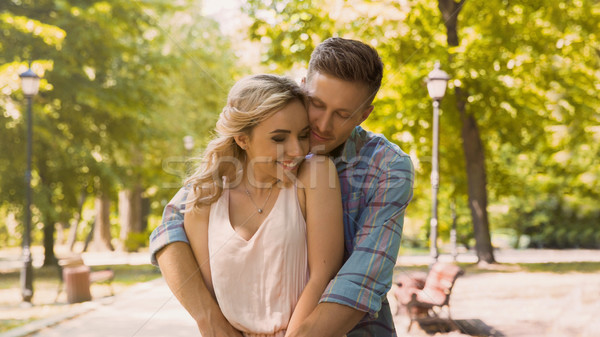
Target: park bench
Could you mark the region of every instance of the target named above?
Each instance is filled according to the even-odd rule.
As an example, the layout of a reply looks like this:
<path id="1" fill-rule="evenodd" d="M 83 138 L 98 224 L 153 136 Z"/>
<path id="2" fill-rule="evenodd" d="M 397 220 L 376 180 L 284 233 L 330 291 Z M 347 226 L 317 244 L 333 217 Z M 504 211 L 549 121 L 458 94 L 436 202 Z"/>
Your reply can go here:
<path id="1" fill-rule="evenodd" d="M 435 263 L 427 274 L 422 273 L 403 275 L 396 283 L 397 287 L 395 287 L 394 292 L 398 305 L 398 312 L 404 312 L 410 317 L 410 323 L 407 330 L 409 332 L 414 321 L 423 327 L 434 325 L 449 325 L 452 330 L 458 328 L 451 318 L 450 311 L 450 298 L 453 286 L 457 278 L 465 273 L 460 267 L 453 264 L 445 263 Z"/>
<path id="2" fill-rule="evenodd" d="M 55 302 L 63 291 L 66 291 L 68 303 L 73 303 L 82 302 L 91 300 L 90 285 L 94 283 L 102 283 L 107 284 L 110 288 L 110 293 L 113 297 L 114 291 L 112 285 L 113 280 L 115 275 L 113 270 L 107 269 L 92 272 L 90 267 L 86 265 L 80 256 L 76 256 L 63 259 L 59 259 L 58 264 L 59 280 L 59 284 Z"/>

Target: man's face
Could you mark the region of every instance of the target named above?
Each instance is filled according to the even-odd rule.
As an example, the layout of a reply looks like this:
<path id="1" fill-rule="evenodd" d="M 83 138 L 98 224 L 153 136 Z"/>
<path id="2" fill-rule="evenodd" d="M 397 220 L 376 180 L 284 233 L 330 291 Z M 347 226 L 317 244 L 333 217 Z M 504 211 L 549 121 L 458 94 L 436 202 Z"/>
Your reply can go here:
<path id="1" fill-rule="evenodd" d="M 318 154 L 327 154 L 346 141 L 354 128 L 365 120 L 373 109 L 373 105 L 366 105 L 369 96 L 367 86 L 361 83 L 345 81 L 330 75 L 316 72 L 309 81 L 304 82 L 309 98 L 308 113 L 311 130 L 310 141 L 311 152 Z"/>

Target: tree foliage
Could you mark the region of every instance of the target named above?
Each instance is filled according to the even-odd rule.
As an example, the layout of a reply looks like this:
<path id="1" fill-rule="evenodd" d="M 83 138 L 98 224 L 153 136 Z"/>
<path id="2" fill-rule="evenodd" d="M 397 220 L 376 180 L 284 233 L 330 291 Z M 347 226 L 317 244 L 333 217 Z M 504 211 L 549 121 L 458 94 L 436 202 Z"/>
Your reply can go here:
<path id="1" fill-rule="evenodd" d="M 460 88 L 466 101 L 465 110 L 477 122 L 484 147 L 489 199 L 494 211 L 492 228 L 509 227 L 537 238 L 544 237 L 543 232 L 554 231 L 553 237 L 562 237 L 576 219 L 586 218 L 573 237 L 580 238 L 592 224 L 598 229 L 598 179 L 598 142 L 600 118 L 600 36 L 600 2 L 593 0 L 563 1 L 465 1 L 457 17 L 459 42 L 457 47 L 448 46 L 444 24 L 448 19 L 441 16 L 437 1 L 305 1 L 252 0 L 245 10 L 256 19 L 251 36 L 267 44 L 265 62 L 278 64 L 281 70 L 296 64 L 305 65 L 309 57 L 308 51 L 325 38 L 335 36 L 360 39 L 376 47 L 385 63 L 384 82 L 376 100 L 374 113 L 367 122 L 370 129 L 384 134 L 416 158 L 417 175 L 415 196 L 408 215 L 424 224 L 430 210 L 429 187 L 432 118 L 430 101 L 423 81 L 438 59 L 452 78 L 449 89 Z M 457 99 L 454 90 L 449 90 L 442 103 L 440 156 L 440 226 L 444 233 L 451 223 L 450 202 L 455 201 L 460 208 L 467 206 L 467 183 L 461 136 L 461 119 L 456 107 Z M 551 215 L 568 208 L 573 215 L 567 223 Z M 533 221 L 524 213 L 544 214 L 547 221 Z M 286 24 L 303 17 L 311 18 L 295 28 Z M 561 247 L 583 245 L 573 238 Z M 598 246 L 599 240 L 588 240 L 586 246 Z M 277 47 L 269 44 L 278 40 Z"/>
<path id="2" fill-rule="evenodd" d="M 170 182 L 181 183 L 181 176 L 171 176 L 163 170 L 163 160 L 176 156 L 183 157 L 182 136 L 189 134 L 195 136 L 198 144 L 204 139 L 222 106 L 235 71 L 228 41 L 221 34 L 217 23 L 200 15 L 200 9 L 195 1 L 115 1 L 40 0 L 10 1 L 0 4 L 0 28 L 2 35 L 0 42 L 0 79 L 3 90 L 0 111 L 0 206 L 19 211 L 24 203 L 23 175 L 25 164 L 25 142 L 24 99 L 19 89 L 18 75 L 29 60 L 34 60 L 33 68 L 42 78 L 40 92 L 34 98 L 33 180 L 35 212 L 34 222 L 52 226 L 58 221 L 68 223 L 78 209 L 78 200 L 83 190 L 89 195 L 106 195 L 116 201 L 116 190 L 141 185 L 146 194 L 154 199 L 154 210 L 159 213 L 162 208 L 161 201 L 174 191 L 164 188 Z"/>

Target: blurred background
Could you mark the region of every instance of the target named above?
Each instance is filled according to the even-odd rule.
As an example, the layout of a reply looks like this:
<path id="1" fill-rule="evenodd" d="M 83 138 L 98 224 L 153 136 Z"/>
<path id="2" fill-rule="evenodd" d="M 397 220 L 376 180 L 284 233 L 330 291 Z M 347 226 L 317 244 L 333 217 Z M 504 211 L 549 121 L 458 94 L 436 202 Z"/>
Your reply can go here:
<path id="1" fill-rule="evenodd" d="M 174 299 L 162 281 L 156 268 L 149 266 L 148 236 L 159 223 L 165 206 L 197 163 L 233 83 L 244 75 L 262 72 L 281 74 L 302 80 L 313 48 L 328 37 L 337 36 L 361 40 L 376 48 L 385 65 L 382 87 L 374 102 L 376 108 L 363 127 L 386 136 L 412 157 L 416 174 L 413 200 L 407 210 L 396 276 L 407 275 L 414 270 L 425 271 L 436 258 L 458 261 L 467 274 L 459 279 L 453 295 L 453 308 L 463 333 L 468 322 L 480 326 L 474 335 L 593 335 L 597 334 L 598 289 L 600 233 L 600 0 L 549 1 L 399 0 L 360 1 L 348 0 L 1 0 L 0 5 L 0 319 L 0 333 L 64 311 L 75 317 L 82 312 L 65 297 L 61 260 L 80 254 L 93 273 L 110 271 L 103 284 L 85 285 L 93 297 L 115 302 L 104 310 L 113 313 L 110 326 L 90 315 L 70 322 L 81 326 L 81 332 L 65 332 L 57 325 L 56 335 L 106 335 L 108 330 L 157 324 L 156 335 L 174 334 L 172 317 L 178 317 L 192 335 L 197 327 L 174 301 L 172 314 L 162 306 Z M 138 283 L 138 306 L 113 296 Z M 427 80 L 442 79 L 445 95 L 429 96 Z M 144 312 L 139 322 L 130 321 L 130 312 Z M 122 312 L 114 309 L 118 303 L 127 303 Z M 397 321 L 400 332 L 409 322 Z M 439 190 L 431 188 L 439 175 Z M 89 330 L 91 321 L 103 326 Z"/>
<path id="2" fill-rule="evenodd" d="M 440 109 L 438 225 L 440 252 L 447 252 L 453 225 L 459 251 L 474 251 L 480 261 L 494 262 L 494 248 L 599 248 L 600 242 L 600 35 L 600 1 L 591 0 L 565 1 L 507 1 L 400 0 L 366 1 L 340 0 L 162 1 L 4 0 L 0 5 L 0 247 L 19 247 L 24 237 L 26 217 L 31 219 L 31 245 L 43 247 L 43 265 L 56 264 L 55 246 L 67 247 L 68 251 L 99 250 L 136 251 L 147 247 L 149 233 L 158 225 L 164 206 L 176 192 L 210 135 L 231 84 L 244 75 L 260 72 L 283 74 L 302 80 L 313 47 L 332 35 L 361 40 L 377 48 L 385 65 L 384 80 L 366 129 L 383 134 L 411 155 L 417 173 L 414 198 L 406 214 L 402 248 L 426 252 L 430 245 L 432 146 L 432 102 L 424 82 L 437 61 L 450 78 Z M 40 78 L 38 94 L 25 95 L 18 76 L 30 68 Z M 31 143 L 31 201 L 27 201 L 27 143 Z M 27 101 L 31 100 L 32 136 L 28 137 Z M 24 211 L 30 203 L 31 216 Z"/>

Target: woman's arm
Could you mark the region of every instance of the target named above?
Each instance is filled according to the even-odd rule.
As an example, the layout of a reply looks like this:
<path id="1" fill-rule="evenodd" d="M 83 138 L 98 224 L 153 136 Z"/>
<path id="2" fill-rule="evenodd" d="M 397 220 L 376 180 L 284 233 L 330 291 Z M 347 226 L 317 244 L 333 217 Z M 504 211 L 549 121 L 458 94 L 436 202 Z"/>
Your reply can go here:
<path id="1" fill-rule="evenodd" d="M 343 220 L 342 211 L 341 194 L 337 172 L 334 163 L 327 157 L 313 156 L 304 163 L 299 174 L 299 182 L 303 185 L 306 197 L 306 212 L 307 234 L 308 262 L 310 273 L 310 278 L 299 299 L 288 325 L 287 335 L 297 328 L 302 322 L 316 307 L 322 294 L 329 282 L 336 274 L 342 264 L 344 247 Z"/>
<path id="2" fill-rule="evenodd" d="M 241 333 L 231 326 L 222 313 L 215 298 L 211 280 L 209 260 L 208 241 L 208 223 L 210 206 L 205 206 L 199 209 L 195 208 L 184 214 L 184 229 L 189 240 L 193 256 L 187 256 L 182 260 L 171 257 L 171 264 L 162 263 L 161 259 L 168 258 L 158 255 L 159 263 L 162 269 L 164 265 L 169 266 L 167 270 L 175 270 L 195 259 L 194 264 L 198 269 L 185 280 L 178 278 L 176 283 L 173 279 L 182 273 L 173 272 L 174 276 L 168 272 L 163 272 L 167 282 L 178 299 L 196 320 L 202 336 L 217 336 L 242 337 Z M 192 312 L 191 308 L 201 309 L 196 312 Z M 195 196 L 191 192 L 188 201 Z"/>

